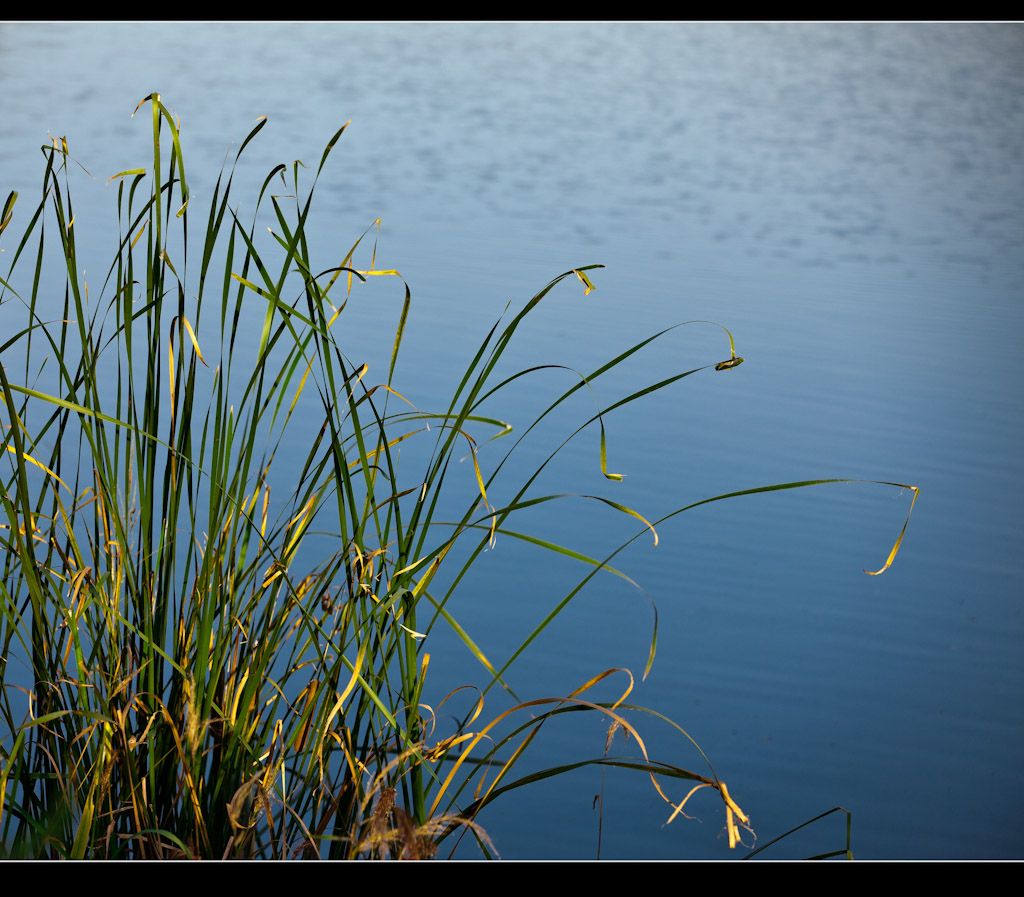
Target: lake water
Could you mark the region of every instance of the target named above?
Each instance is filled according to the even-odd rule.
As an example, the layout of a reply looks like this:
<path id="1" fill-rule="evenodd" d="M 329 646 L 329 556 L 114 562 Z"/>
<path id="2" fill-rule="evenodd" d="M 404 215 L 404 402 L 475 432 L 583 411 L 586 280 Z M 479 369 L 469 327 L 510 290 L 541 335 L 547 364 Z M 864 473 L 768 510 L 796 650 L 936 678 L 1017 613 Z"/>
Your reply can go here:
<path id="1" fill-rule="evenodd" d="M 551 362 L 589 371 L 644 337 L 680 321 L 709 318 L 730 328 L 746 364 L 728 374 L 705 371 L 609 417 L 609 468 L 628 475 L 620 485 L 599 476 L 596 433 L 578 436 L 537 491 L 603 494 L 655 519 L 702 498 L 772 483 L 841 476 L 917 485 L 921 493 L 895 565 L 875 578 L 906 518 L 911 494 L 868 484 L 836 485 L 728 500 L 679 515 L 615 559 L 657 602 L 660 646 L 652 673 L 630 698 L 679 722 L 702 747 L 764 842 L 839 804 L 853 811 L 853 853 L 860 858 L 1024 858 L 1024 772 L 1024 499 L 1021 358 L 1024 336 L 1024 26 L 1016 24 L 415 24 L 0 24 L 0 190 L 19 190 L 21 216 L 37 199 L 47 133 L 66 136 L 72 153 L 95 177 L 74 183 L 79 218 L 114 214 L 113 173 L 147 164 L 148 118 L 129 114 L 153 90 L 180 116 L 192 190 L 204 202 L 225 156 L 264 114 L 271 121 L 246 153 L 243 175 L 256 185 L 277 162 L 316 164 L 329 136 L 352 119 L 318 187 L 323 257 L 343 252 L 376 217 L 384 219 L 377 262 L 402 272 L 414 299 L 396 385 L 418 408 L 440 405 L 509 299 L 520 305 L 560 272 L 599 262 L 593 294 L 565 285 L 546 299 L 509 360 L 510 369 Z M 653 619 L 648 599 L 610 577 L 596 580 L 512 668 L 512 683 L 524 698 L 564 694 L 610 666 L 642 671 Z M 492 657 L 506 656 L 583 575 L 504 539 L 458 592 L 451 609 Z M 599 774 L 585 771 L 514 794 L 480 820 L 504 857 L 595 857 Z M 695 798 L 696 821 L 673 821 L 647 781 L 621 772 L 607 777 L 602 857 L 728 858 L 720 801 Z M 729 356 L 722 331 L 699 324 L 671 332 L 595 392 L 604 407 L 646 383 Z M 620 516 L 579 499 L 529 519 L 537 533 L 602 558 L 636 532 Z M 399 309 L 398 288 L 378 286 L 349 311 L 351 340 L 380 371 Z M 531 765 L 540 767 L 601 754 L 605 725 L 585 716 L 542 732 Z M 480 676 L 454 639 L 439 628 L 429 636 L 434 699 Z M 521 424 L 572 381 L 557 374 L 528 380 L 493 411 Z M 837 814 L 762 854 L 802 857 L 842 847 L 845 823 Z M 703 773 L 701 757 L 673 730 L 638 719 L 652 755 Z M 101 226 L 78 237 L 81 254 L 105 272 L 112 253 Z M 542 435 L 563 439 L 590 413 L 584 401 Z M 545 455 L 532 441 L 523 445 L 522 469 Z"/>

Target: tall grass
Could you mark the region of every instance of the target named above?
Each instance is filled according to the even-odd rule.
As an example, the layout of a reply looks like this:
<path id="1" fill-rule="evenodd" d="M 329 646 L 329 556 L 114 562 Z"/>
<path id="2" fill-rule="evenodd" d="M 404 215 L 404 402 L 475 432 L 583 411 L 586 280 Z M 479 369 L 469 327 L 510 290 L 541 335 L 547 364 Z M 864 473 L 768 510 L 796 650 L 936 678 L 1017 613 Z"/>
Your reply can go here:
<path id="1" fill-rule="evenodd" d="M 505 679 L 510 664 L 596 574 L 619 571 L 602 561 L 514 530 L 519 511 L 561 499 L 530 489 L 545 465 L 512 489 L 506 505 L 491 502 L 506 461 L 486 475 L 477 458 L 478 439 L 511 429 L 479 409 L 525 371 L 495 383 L 498 362 L 530 312 L 564 281 L 590 291 L 593 265 L 572 269 L 553 280 L 507 322 L 488 331 L 445 408 L 426 411 L 411 407 L 392 382 L 411 300 L 408 286 L 383 383 L 343 352 L 340 321 L 354 282 L 398 273 L 355 263 L 365 235 L 327 271 L 313 266 L 307 229 L 314 187 L 345 127 L 332 137 L 304 194 L 300 163 L 269 172 L 246 222 L 230 202 L 235 165 L 220 174 L 207 212 L 195 225 L 177 122 L 155 93 L 139 103 L 152 111 L 153 167 L 116 174 L 120 242 L 96 301 L 82 275 L 65 140 L 46 148 L 43 194 L 10 257 L 0 301 L 24 307 L 25 326 L 0 344 L 4 458 L 0 640 L 3 691 L 0 738 L 0 838 L 10 856 L 83 858 L 250 857 L 442 857 L 468 835 L 486 856 L 497 855 L 477 815 L 502 794 L 583 765 L 630 768 L 647 778 L 675 818 L 696 788 L 711 788 L 721 796 L 731 847 L 749 821 L 709 764 L 703 774 L 652 760 L 627 714 L 632 675 L 620 670 L 599 671 L 562 698 L 521 699 Z M 448 610 L 449 600 L 484 549 L 504 533 L 581 563 L 582 578 L 507 661 L 494 665 Z M 518 774 L 515 769 L 548 718 L 579 711 L 599 715 L 632 737 L 639 756 L 618 759 L 605 753 L 557 768 Z M 480 665 L 482 680 L 470 712 L 444 737 L 422 696 L 430 662 L 423 635 L 448 625 Z M 606 478 L 604 417 L 610 410 L 707 368 L 729 369 L 741 364 L 727 330 L 730 357 L 673 376 L 596 413 L 577 430 L 595 426 Z M 454 521 L 440 519 L 461 457 L 470 459 L 474 495 Z M 657 337 L 627 350 L 568 389 L 532 426 Z M 398 475 L 400 444 L 413 439 L 427 446 L 426 467 Z M 657 539 L 656 526 L 628 507 L 601 497 L 638 533 Z M 487 723 L 484 695 L 498 684 L 515 704 Z M 59 240 L 64 309 L 54 312 L 52 246 Z M 625 681 L 618 702 L 600 702 L 592 689 L 614 675 Z M 814 481 L 747 490 L 705 500 L 814 485 Z M 272 214 L 272 238 L 256 237 L 256 217 Z M 0 218 L 0 233 L 10 225 L 17 196 L 11 193 Z M 440 567 L 451 560 L 446 590 L 431 588 Z M 234 162 L 267 122 L 262 119 L 242 143 Z M 296 422 L 315 433 L 297 448 Z M 244 335 L 256 319 L 263 323 L 251 346 Z M 706 759 L 680 728 L 681 743 Z M 270 189 L 290 175 L 285 196 Z"/>

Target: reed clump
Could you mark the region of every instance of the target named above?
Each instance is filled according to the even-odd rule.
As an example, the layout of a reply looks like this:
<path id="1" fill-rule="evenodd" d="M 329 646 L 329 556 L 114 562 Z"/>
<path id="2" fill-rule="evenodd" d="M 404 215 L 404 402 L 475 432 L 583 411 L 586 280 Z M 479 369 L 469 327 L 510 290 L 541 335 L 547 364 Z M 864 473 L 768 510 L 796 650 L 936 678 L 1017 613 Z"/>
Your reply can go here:
<path id="1" fill-rule="evenodd" d="M 532 493 L 530 476 L 503 507 L 490 502 L 502 465 L 487 476 L 477 460 L 477 432 L 505 433 L 507 425 L 480 414 L 480 404 L 514 379 L 494 383 L 495 366 L 528 313 L 564 280 L 593 289 L 589 265 L 557 276 L 503 327 L 497 323 L 477 350 L 446 409 L 425 412 L 409 405 L 392 381 L 412 295 L 406 285 L 387 377 L 377 383 L 342 350 L 337 327 L 355 282 L 399 273 L 355 263 L 364 235 L 326 271 L 313 266 L 306 229 L 316 182 L 345 128 L 334 134 L 304 195 L 300 163 L 269 172 L 247 223 L 229 203 L 235 167 L 222 172 L 201 222 L 195 226 L 178 123 L 155 93 L 138 104 L 152 111 L 153 166 L 116 174 L 119 244 L 98 296 L 90 300 L 77 249 L 66 140 L 45 148 L 43 195 L 17 243 L 5 247 L 11 264 L 0 284 L 0 314 L 24 313 L 0 346 L 3 442 L 0 611 L 0 848 L 7 856 L 81 858 L 425 858 L 448 855 L 460 838 L 472 837 L 486 857 L 498 854 L 477 817 L 502 794 L 587 763 L 628 768 L 646 776 L 676 817 L 695 788 L 713 788 L 722 799 L 731 846 L 749 821 L 709 765 L 706 775 L 649 759 L 641 735 L 626 718 L 632 675 L 620 670 L 603 671 L 563 698 L 523 701 L 485 723 L 484 693 L 503 685 L 511 662 L 593 576 L 612 567 L 548 542 L 536 545 L 581 561 L 585 575 L 506 664 L 496 667 L 447 610 L 448 600 L 475 559 L 521 510 L 560 498 Z M 641 756 L 594 758 L 521 776 L 515 768 L 547 718 L 576 712 L 599 713 L 630 735 Z M 455 731 L 442 737 L 422 694 L 430 660 L 423 634 L 449 625 L 480 664 L 485 684 Z M 475 495 L 456 521 L 440 521 L 438 507 L 453 474 L 448 464 L 469 452 Z M 429 460 L 411 482 L 398 475 L 397 450 L 408 439 L 429 440 Z M 648 339 L 575 383 L 540 418 L 648 343 Z M 730 358 L 677 375 L 623 400 L 623 404 L 705 368 L 730 369 L 741 363 L 729 334 Z M 456 542 L 473 546 L 456 561 L 445 592 L 431 585 Z M 587 693 L 615 675 L 625 682 L 618 702 L 591 701 Z M 53 246 L 60 246 L 62 308 L 54 310 L 51 259 Z M 287 436 L 298 419 L 317 425 L 300 453 Z M 262 209 L 275 221 L 268 247 L 257 240 L 255 220 Z M 656 528 L 633 509 L 599 498 L 651 534 Z M 17 195 L 10 194 L 0 219 L 0 235 L 7 239 Z M 606 477 L 603 414 L 582 424 L 596 424 Z M 242 343 L 255 314 L 263 323 L 251 345 Z M 707 498 L 813 485 L 814 480 Z M 236 160 L 267 122 L 261 119 L 241 145 Z M 290 174 L 286 197 L 270 189 Z"/>

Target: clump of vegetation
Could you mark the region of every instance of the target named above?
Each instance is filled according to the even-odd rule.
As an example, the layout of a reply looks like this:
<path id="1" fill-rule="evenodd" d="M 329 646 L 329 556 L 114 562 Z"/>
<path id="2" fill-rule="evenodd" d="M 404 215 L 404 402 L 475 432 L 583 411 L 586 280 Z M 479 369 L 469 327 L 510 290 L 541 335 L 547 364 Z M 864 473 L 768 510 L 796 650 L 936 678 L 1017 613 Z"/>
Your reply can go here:
<path id="1" fill-rule="evenodd" d="M 528 314 L 563 280 L 594 289 L 588 265 L 551 280 L 503 329 L 497 323 L 479 346 L 446 409 L 425 412 L 411 406 L 392 383 L 411 299 L 407 287 L 385 382 L 346 356 L 337 332 L 354 282 L 398 273 L 355 264 L 363 237 L 330 269 L 318 270 L 310 257 L 306 228 L 316 181 L 345 127 L 332 137 L 303 201 L 297 162 L 287 197 L 269 191 L 285 165 L 267 175 L 248 224 L 229 205 L 234 169 L 220 174 L 197 245 L 178 125 L 156 93 L 143 100 L 152 110 L 153 167 L 116 174 L 120 239 L 97 302 L 90 300 L 77 251 L 65 139 L 47 147 L 43 194 L 0 282 L 2 313 L 24 308 L 27 322 L 0 345 L 3 455 L 0 597 L 0 843 L 7 856 L 85 858 L 263 857 L 418 858 L 441 856 L 468 834 L 487 857 L 497 855 L 477 815 L 502 794 L 587 763 L 633 769 L 648 778 L 676 817 L 696 788 L 713 788 L 722 798 L 731 847 L 749 821 L 709 765 L 707 776 L 653 760 L 626 714 L 633 676 L 620 670 L 601 672 L 561 699 L 524 700 L 484 724 L 484 691 L 505 682 L 509 662 L 497 668 L 447 610 L 448 600 L 474 562 L 520 510 L 560 498 L 529 491 L 539 469 L 499 508 L 490 499 L 504 462 L 485 476 L 474 433 L 510 430 L 478 409 L 521 373 L 494 384 L 496 365 Z M 598 713 L 631 737 L 641 756 L 596 758 L 518 777 L 516 766 L 547 719 L 568 712 Z M 479 663 L 486 682 L 471 712 L 444 738 L 422 696 L 430 660 L 421 633 L 436 625 L 449 625 Z M 475 495 L 454 524 L 437 516 L 457 460 L 469 451 Z M 580 561 L 587 573 L 538 626 L 535 635 L 609 563 L 536 539 L 537 546 Z M 429 462 L 411 482 L 399 476 L 396 447 L 409 439 L 430 440 Z M 60 241 L 64 309 L 55 314 L 48 284 L 51 245 Z M 533 424 L 647 344 L 648 339 L 578 381 Z M 679 374 L 615 404 L 624 404 L 706 368 L 729 369 L 740 365 L 729 333 L 730 358 Z M 455 543 L 468 544 L 443 596 L 430 588 Z M 587 693 L 614 674 L 628 681 L 616 703 L 591 700 Z M 255 218 L 268 199 L 274 223 L 269 247 L 257 245 Z M 318 433 L 299 454 L 287 435 L 300 417 Z M 240 319 L 263 319 L 255 346 L 245 345 Z M 579 427 L 597 424 L 604 476 L 606 408 Z M 656 527 L 624 505 L 597 498 L 652 533 Z M 12 192 L 0 218 L 0 235 L 11 224 L 16 197 Z M 807 481 L 739 492 L 706 500 L 815 484 Z M 15 289 L 14 271 L 30 269 L 27 286 Z M 266 123 L 261 119 L 240 147 L 235 161 Z"/>

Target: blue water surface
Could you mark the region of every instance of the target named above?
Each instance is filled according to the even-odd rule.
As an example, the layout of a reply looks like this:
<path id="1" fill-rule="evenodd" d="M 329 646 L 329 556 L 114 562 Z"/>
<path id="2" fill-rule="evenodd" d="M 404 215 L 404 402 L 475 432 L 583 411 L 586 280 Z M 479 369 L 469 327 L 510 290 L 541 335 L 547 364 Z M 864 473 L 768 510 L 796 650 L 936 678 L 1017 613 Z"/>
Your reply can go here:
<path id="1" fill-rule="evenodd" d="M 328 268 L 380 216 L 379 266 L 399 269 L 414 298 L 395 386 L 418 407 L 441 410 L 480 341 L 511 299 L 513 312 L 557 274 L 600 262 L 589 296 L 574 279 L 546 298 L 506 360 L 505 369 L 557 363 L 587 373 L 652 333 L 695 318 L 728 326 L 746 363 L 730 372 L 703 371 L 607 417 L 609 466 L 624 482 L 603 479 L 594 429 L 579 434 L 537 482 L 537 493 L 601 494 L 656 520 L 703 498 L 775 483 L 837 477 L 916 485 L 921 492 L 895 564 L 877 577 L 910 510 L 911 491 L 866 483 L 823 486 L 720 501 L 671 518 L 614 559 L 644 590 L 598 576 L 511 668 L 510 681 L 523 699 L 564 695 L 608 668 L 630 668 L 637 680 L 630 699 L 677 721 L 700 745 L 764 842 L 839 804 L 853 812 L 853 853 L 860 858 L 1021 858 L 1024 739 L 1022 389 L 1018 363 L 1024 343 L 1024 27 L 1018 24 L 382 23 L 0 23 L 0 190 L 21 192 L 20 214 L 37 200 L 47 135 L 66 136 L 72 155 L 92 174 L 75 173 L 79 251 L 100 281 L 110 261 L 116 199 L 109 175 L 149 164 L 149 115 L 129 116 L 153 90 L 180 116 L 191 190 L 206 203 L 225 155 L 264 114 L 270 122 L 243 157 L 236 200 L 244 205 L 277 162 L 317 164 L 327 139 L 351 120 L 318 185 L 314 252 Z M 587 571 L 504 537 L 453 595 L 451 610 L 491 658 L 504 660 Z M 707 790 L 667 827 L 670 809 L 645 778 L 616 770 L 605 777 L 601 857 L 730 858 L 721 803 Z M 600 772 L 589 768 L 507 795 L 479 819 L 504 858 L 589 858 L 597 855 Z M 728 338 L 716 326 L 678 327 L 593 386 L 603 408 L 649 383 L 729 357 Z M 641 531 L 636 521 L 581 497 L 525 513 L 519 527 L 601 558 Z M 348 353 L 383 379 L 402 297 L 401 284 L 376 282 L 355 296 L 346 315 Z M 599 756 L 607 722 L 574 714 L 544 729 L 521 771 Z M 595 399 L 583 392 L 515 452 L 504 495 L 593 413 Z M 457 639 L 440 624 L 429 635 L 431 701 L 484 677 Z M 520 429 L 574 380 L 566 370 L 525 377 L 488 408 Z M 845 817 L 835 814 L 764 852 L 776 858 L 821 854 L 845 845 Z M 677 730 L 636 716 L 651 755 L 707 775 L 706 761 Z M 654 620 L 651 599 L 658 609 L 658 654 L 642 685 Z M 613 700 L 627 687 L 621 672 L 593 692 Z M 486 470 L 504 457 L 503 439 L 480 453 Z M 456 856 L 479 857 L 475 844 L 461 844 Z M 488 711 L 508 706 L 492 691 Z"/>

